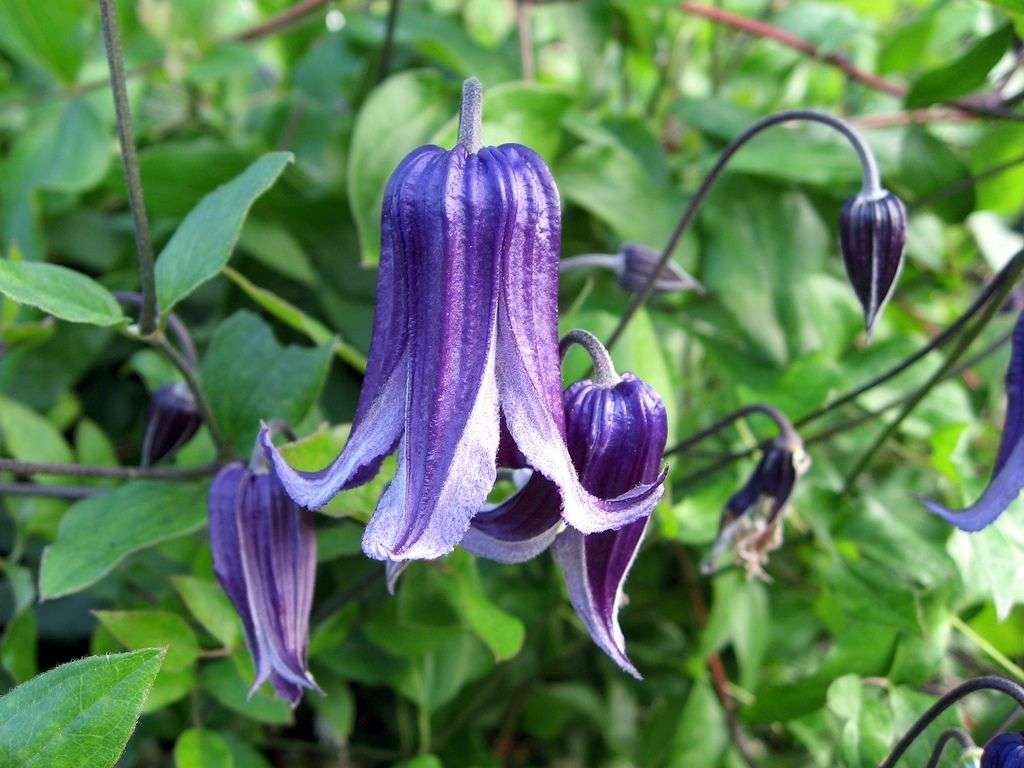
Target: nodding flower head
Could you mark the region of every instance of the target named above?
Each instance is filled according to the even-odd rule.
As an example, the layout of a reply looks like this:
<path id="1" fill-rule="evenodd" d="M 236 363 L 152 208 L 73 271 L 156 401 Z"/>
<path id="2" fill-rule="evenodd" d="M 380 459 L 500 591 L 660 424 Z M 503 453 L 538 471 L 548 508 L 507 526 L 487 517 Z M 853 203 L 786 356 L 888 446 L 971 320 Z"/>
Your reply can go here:
<path id="1" fill-rule="evenodd" d="M 866 327 L 869 335 L 879 315 L 891 296 L 903 265 L 903 255 L 906 236 L 906 208 L 899 198 L 884 189 L 871 192 L 862 192 L 848 199 L 843 206 L 840 219 L 840 244 L 847 273 L 864 312 Z"/>
<path id="2" fill-rule="evenodd" d="M 1018 732 L 1008 732 L 997 735 L 985 745 L 981 760 L 981 768 L 1024 768 L 1024 733 Z"/>
<path id="3" fill-rule="evenodd" d="M 999 517 L 1019 495 L 1024 488 L 1024 311 L 1019 316 L 1012 334 L 1010 361 L 1005 376 L 1005 386 L 1007 397 L 1006 414 L 994 469 L 988 485 L 978 500 L 970 506 L 963 509 L 953 510 L 929 499 L 921 499 L 928 509 L 962 530 L 970 532 L 981 530 Z"/>
<path id="4" fill-rule="evenodd" d="M 557 486 L 536 471 L 523 488 L 506 502 L 487 509 L 475 517 L 462 545 L 473 554 L 505 562 L 521 562 L 541 552 L 553 541 L 553 556 L 564 574 L 572 604 L 597 645 L 624 670 L 639 678 L 625 651 L 625 640 L 617 619 L 625 582 L 649 520 L 649 514 L 614 530 L 585 534 L 562 519 Z M 646 485 L 660 486 L 664 475 L 659 468 L 667 437 L 667 420 L 663 402 L 653 388 L 630 373 L 616 375 L 605 352 L 602 360 L 595 359 L 595 379 L 578 382 L 567 389 L 564 395 L 569 452 L 582 483 L 589 492 L 600 497 L 616 496 Z M 599 346 L 599 341 L 577 330 L 577 339 L 589 338 L 585 343 Z"/>
<path id="5" fill-rule="evenodd" d="M 153 392 L 141 452 L 141 466 L 149 466 L 174 453 L 192 438 L 198 430 L 202 422 L 202 416 L 190 390 L 183 382 L 161 385 Z"/>
<path id="6" fill-rule="evenodd" d="M 773 440 L 765 449 L 757 466 L 745 484 L 728 499 L 720 520 L 719 533 L 711 553 L 701 567 L 705 574 L 714 570 L 723 551 L 731 544 L 736 545 L 736 559 L 753 576 L 766 577 L 763 567 L 767 562 L 767 555 L 781 544 L 783 516 L 797 482 L 809 469 L 811 461 L 798 436 L 794 433 Z M 754 515 L 759 509 L 763 509 L 763 515 Z"/>
<path id="7" fill-rule="evenodd" d="M 241 618 L 247 643 L 256 671 L 252 692 L 268 679 L 281 698 L 296 707 L 305 689 L 319 690 L 308 670 L 306 657 L 316 564 L 316 543 L 311 512 L 298 507 L 288 496 L 275 476 L 266 470 L 255 471 L 236 461 L 226 466 L 217 474 L 210 488 L 208 503 L 210 538 L 216 576 Z"/>
<path id="8" fill-rule="evenodd" d="M 479 145 L 479 82 L 466 81 L 459 143 L 451 150 L 426 145 L 411 152 L 392 174 L 383 196 L 382 244 L 373 332 L 366 376 L 348 442 L 338 457 L 320 472 L 301 472 L 291 468 L 273 446 L 266 431 L 260 436 L 274 470 L 293 499 L 304 508 L 318 509 L 341 490 L 365 483 L 376 474 L 384 457 L 398 449 L 397 471 L 366 528 L 362 547 L 368 556 L 382 561 L 439 558 L 458 545 L 495 481 L 502 422 L 518 457 L 556 486 L 566 521 L 586 533 L 616 528 L 646 516 L 657 502 L 660 487 L 654 483 L 619 498 L 599 498 L 582 486 L 566 447 L 557 333 L 560 203 L 553 177 L 542 158 L 518 143 L 486 148 Z"/>

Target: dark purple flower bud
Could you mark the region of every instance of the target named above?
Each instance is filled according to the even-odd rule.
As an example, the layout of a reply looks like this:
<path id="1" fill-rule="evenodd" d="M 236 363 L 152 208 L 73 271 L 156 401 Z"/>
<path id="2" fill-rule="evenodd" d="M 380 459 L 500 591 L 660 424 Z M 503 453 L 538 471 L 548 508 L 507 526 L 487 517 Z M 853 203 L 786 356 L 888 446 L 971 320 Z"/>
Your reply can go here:
<path id="1" fill-rule="evenodd" d="M 554 540 L 553 554 L 564 574 L 574 609 L 585 623 L 595 643 L 625 671 L 640 677 L 625 653 L 625 641 L 618 620 L 624 584 L 644 534 L 649 515 L 612 531 L 584 534 L 561 520 L 558 487 L 536 472 L 521 490 L 503 504 L 478 514 L 462 545 L 474 554 L 505 562 L 520 562 L 540 553 Z M 662 400 L 650 386 L 628 373 L 611 386 L 581 380 L 564 392 L 569 451 L 585 489 L 600 497 L 616 496 L 640 484 L 659 484 L 665 476 L 658 471 L 667 436 L 667 420 Z"/>
<path id="2" fill-rule="evenodd" d="M 1007 732 L 996 736 L 988 742 L 984 748 L 981 761 L 981 768 L 1024 768 L 1024 733 L 1016 732 Z"/>
<path id="3" fill-rule="evenodd" d="M 808 470 L 811 462 L 798 436 L 792 434 L 775 440 L 766 447 L 757 466 L 745 484 L 728 499 L 721 517 L 718 536 L 711 553 L 702 566 L 704 573 L 713 572 L 723 551 L 732 544 L 736 544 L 736 559 L 752 575 L 765 577 L 763 567 L 767 560 L 767 553 L 781 545 L 782 518 L 797 482 Z M 762 507 L 765 513 L 756 517 L 753 513 Z"/>
<path id="4" fill-rule="evenodd" d="M 880 190 L 875 193 L 861 193 L 848 199 L 843 206 L 840 219 L 840 242 L 847 273 L 864 311 L 866 327 L 870 335 L 876 320 L 891 296 L 903 265 L 903 254 L 906 235 L 906 210 L 902 201 L 890 192 Z"/>
<path id="5" fill-rule="evenodd" d="M 141 466 L 150 466 L 171 455 L 188 442 L 195 434 L 202 423 L 201 413 L 189 389 L 184 383 L 179 383 L 161 385 L 153 392 L 141 452 Z"/>
<path id="6" fill-rule="evenodd" d="M 348 442 L 334 462 L 316 473 L 292 470 L 263 431 L 261 440 L 278 476 L 295 502 L 316 510 L 343 489 L 364 483 L 375 475 L 384 456 L 398 449 L 397 471 L 366 528 L 362 548 L 371 558 L 397 560 L 437 558 L 458 545 L 495 481 L 501 417 L 521 459 L 557 486 L 566 520 L 583 532 L 607 530 L 646 516 L 658 501 L 659 485 L 646 485 L 609 500 L 596 497 L 582 487 L 566 447 L 557 333 L 557 288 L 560 235 L 560 199 L 549 169 L 537 154 L 522 145 L 478 146 L 479 115 L 467 109 L 456 148 L 420 147 L 407 156 L 391 176 L 383 198 L 381 254 L 374 325 L 367 371 Z M 479 105 L 479 83 L 467 81 L 464 106 Z"/>
<path id="7" fill-rule="evenodd" d="M 235 461 L 223 468 L 212 482 L 208 502 L 210 536 L 215 572 L 222 587 L 234 605 L 242 621 L 247 644 L 256 669 L 252 692 L 268 679 L 279 696 L 296 707 L 305 689 L 319 690 L 306 667 L 309 620 L 315 581 L 316 545 L 312 513 L 295 505 L 272 473 L 254 471 Z"/>
<path id="8" fill-rule="evenodd" d="M 1001 439 L 992 476 L 986 489 L 974 504 L 964 509 L 952 510 L 932 500 L 925 498 L 920 499 L 931 512 L 940 516 L 961 530 L 972 532 L 980 530 L 996 520 L 1019 495 L 1024 486 L 1024 392 L 1024 312 L 1018 318 L 1012 337 L 1010 362 L 1006 374 L 1007 407 Z"/>
<path id="9" fill-rule="evenodd" d="M 642 245 L 626 242 L 620 248 L 618 256 L 620 261 L 617 269 L 618 281 L 623 289 L 630 292 L 639 292 L 644 288 L 661 259 L 661 253 Z M 701 283 L 680 267 L 675 261 L 670 259 L 655 283 L 655 291 L 661 293 L 681 291 L 694 291 L 702 294 L 705 292 Z"/>

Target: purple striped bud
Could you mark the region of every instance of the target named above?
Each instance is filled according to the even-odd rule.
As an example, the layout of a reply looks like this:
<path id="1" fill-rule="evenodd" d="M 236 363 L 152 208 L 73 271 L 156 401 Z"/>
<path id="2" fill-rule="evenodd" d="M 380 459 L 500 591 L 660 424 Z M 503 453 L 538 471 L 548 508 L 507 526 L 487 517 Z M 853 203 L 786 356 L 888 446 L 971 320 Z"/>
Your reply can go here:
<path id="1" fill-rule="evenodd" d="M 627 242 L 622 244 L 618 252 L 619 263 L 616 270 L 619 284 L 624 290 L 635 293 L 643 290 L 661 259 L 661 253 L 640 244 Z M 655 283 L 655 292 L 664 293 L 682 291 L 693 291 L 703 294 L 705 291 L 701 283 L 670 259 Z"/>
<path id="2" fill-rule="evenodd" d="M 1024 733 L 1016 732 L 1010 732 L 997 735 L 986 744 L 983 751 L 981 762 L 981 768 L 1024 768 Z"/>
<path id="3" fill-rule="evenodd" d="M 891 296 L 903 265 L 903 253 L 906 236 L 907 216 L 905 206 L 893 193 L 882 190 L 874 194 L 862 193 L 848 199 L 842 209 L 840 220 L 840 244 L 848 276 L 863 308 L 866 326 L 869 336 L 879 315 Z"/>
<path id="4" fill-rule="evenodd" d="M 307 655 L 309 620 L 315 581 L 316 547 L 312 513 L 295 505 L 273 473 L 254 471 L 237 462 L 224 466 L 211 485 L 208 501 L 210 539 L 216 576 L 241 618 L 247 643 L 256 671 L 252 692 L 268 679 L 280 698 L 296 707 L 305 689 L 319 690 L 308 670 Z"/>
<path id="5" fill-rule="evenodd" d="M 144 467 L 152 465 L 173 454 L 193 437 L 202 423 L 201 413 L 189 389 L 183 382 L 158 386 L 152 395 L 141 453 L 141 463 Z"/>

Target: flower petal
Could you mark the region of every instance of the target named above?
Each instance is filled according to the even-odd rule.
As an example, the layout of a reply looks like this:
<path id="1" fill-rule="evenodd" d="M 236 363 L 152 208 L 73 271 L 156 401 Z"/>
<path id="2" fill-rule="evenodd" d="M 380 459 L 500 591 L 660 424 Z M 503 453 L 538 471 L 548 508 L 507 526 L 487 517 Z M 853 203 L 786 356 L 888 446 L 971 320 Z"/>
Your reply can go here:
<path id="1" fill-rule="evenodd" d="M 1007 406 L 999 448 L 993 474 L 997 474 L 1005 463 L 1009 455 L 1024 433 L 1024 311 L 1018 317 L 1012 336 L 1011 345 L 1011 355 L 1005 378 L 1005 385 L 1007 396 Z"/>
<path id="2" fill-rule="evenodd" d="M 559 197 L 549 170 L 534 152 L 517 144 L 498 147 L 503 167 L 503 179 L 510 197 L 519 202 L 506 228 L 505 258 L 502 264 L 498 324 L 497 376 L 502 411 L 511 436 L 528 463 L 558 486 L 563 501 L 562 517 L 579 530 L 588 533 L 618 527 L 651 513 L 663 491 L 659 483 L 641 485 L 613 499 L 601 500 L 583 489 L 565 444 L 565 423 L 557 333 L 557 284 L 560 225 Z"/>
<path id="3" fill-rule="evenodd" d="M 316 563 L 316 541 L 311 512 L 296 506 L 272 473 L 254 474 L 245 486 L 236 522 L 241 548 L 241 557 L 246 589 L 262 665 L 257 665 L 257 676 L 252 687 L 253 692 L 269 677 L 277 692 L 296 706 L 304 689 L 318 689 L 308 670 L 306 658 Z"/>
<path id="4" fill-rule="evenodd" d="M 303 472 L 292 469 L 272 444 L 266 428 L 260 434 L 261 444 L 276 473 L 291 497 L 299 504 L 309 509 L 319 509 L 342 489 L 355 487 L 372 479 L 376 474 L 384 457 L 394 451 L 402 431 L 407 388 L 408 306 L 408 255 L 402 240 L 402 224 L 411 215 L 403 201 L 422 184 L 424 175 L 444 151 L 438 147 L 428 146 L 419 148 L 406 157 L 389 179 L 383 202 L 381 259 L 379 268 L 373 331 L 367 370 L 348 442 L 340 455 L 327 467 L 315 472 Z"/>
<path id="5" fill-rule="evenodd" d="M 503 503 L 493 506 L 477 514 L 461 543 L 464 548 L 474 555 L 504 563 L 518 563 L 527 561 L 547 549 L 555 539 L 561 527 L 560 505 L 561 501 L 557 486 L 538 473 L 534 473 L 523 487 Z"/>
<path id="6" fill-rule="evenodd" d="M 495 268 L 499 261 L 508 203 L 498 182 L 492 149 L 469 155 L 461 144 L 435 161 L 426 173 L 409 221 L 402 224 L 403 246 L 409 249 L 409 372 L 403 436 L 399 445 L 397 472 L 366 529 L 362 548 L 369 557 L 384 560 L 429 559 L 445 555 L 458 544 L 495 481 L 499 431 L 498 392 L 495 376 Z"/>
<path id="7" fill-rule="evenodd" d="M 637 553 L 647 525 L 647 518 L 634 522 L 618 530 L 586 535 L 569 528 L 559 535 L 552 548 L 554 557 L 563 572 L 574 609 L 586 625 L 593 640 L 622 669 L 638 679 L 643 679 L 626 654 L 624 637 L 619 624 L 618 613 L 622 600 L 625 581 Z"/>
<path id="8" fill-rule="evenodd" d="M 220 470 L 212 482 L 208 496 L 209 533 L 215 575 L 242 621 L 247 646 L 258 671 L 264 665 L 257 641 L 245 583 L 237 524 L 238 513 L 244 494 L 244 486 L 249 480 L 248 470 L 239 462 L 233 462 Z"/>

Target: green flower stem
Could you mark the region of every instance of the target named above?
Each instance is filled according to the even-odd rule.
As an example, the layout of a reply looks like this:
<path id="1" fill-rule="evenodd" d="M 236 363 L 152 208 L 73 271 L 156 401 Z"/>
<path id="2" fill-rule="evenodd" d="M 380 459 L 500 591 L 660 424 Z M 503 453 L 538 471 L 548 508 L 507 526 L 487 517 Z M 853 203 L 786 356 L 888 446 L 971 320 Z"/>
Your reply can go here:
<path id="1" fill-rule="evenodd" d="M 389 71 L 400 5 L 400 0 L 390 0 L 384 38 L 381 50 L 376 76 L 376 81 L 379 83 L 387 77 Z"/>
<path id="2" fill-rule="evenodd" d="M 914 409 L 930 392 L 956 365 L 959 360 L 996 314 L 1012 289 L 1024 266 L 1024 251 L 1020 251 L 1012 260 L 1004 271 L 1006 278 L 999 286 L 980 315 L 970 327 L 964 330 L 957 343 L 943 364 L 928 380 L 906 403 L 893 421 L 889 423 L 878 437 L 864 453 L 847 476 L 843 491 L 844 495 L 851 491 L 859 478 L 877 453 Z"/>
<path id="3" fill-rule="evenodd" d="M 125 180 L 131 212 L 133 216 L 140 282 L 143 299 L 139 323 L 140 334 L 147 337 L 157 329 L 158 312 L 155 281 L 155 262 L 133 134 L 131 117 L 126 88 L 126 77 L 117 16 L 116 0 L 100 0 L 101 19 L 108 62 Z"/>
<path id="4" fill-rule="evenodd" d="M 979 634 L 958 616 L 954 614 L 951 618 L 952 626 L 969 640 L 1005 671 L 1016 678 L 1018 682 L 1024 683 L 1024 670 L 1012 661 Z"/>
<path id="5" fill-rule="evenodd" d="M 659 261 L 643 288 L 636 294 L 605 344 L 610 350 L 623 334 L 630 321 L 653 293 L 658 279 L 666 268 L 678 243 L 695 218 L 698 210 L 707 197 L 712 187 L 736 152 L 751 139 L 763 130 L 781 123 L 796 121 L 810 121 L 822 123 L 841 133 L 852 144 L 860 159 L 863 172 L 862 191 L 870 194 L 880 190 L 879 172 L 874 157 L 866 143 L 854 127 L 838 117 L 817 110 L 798 109 L 784 111 L 765 117 L 751 125 L 725 148 L 691 199 L 662 253 Z"/>

